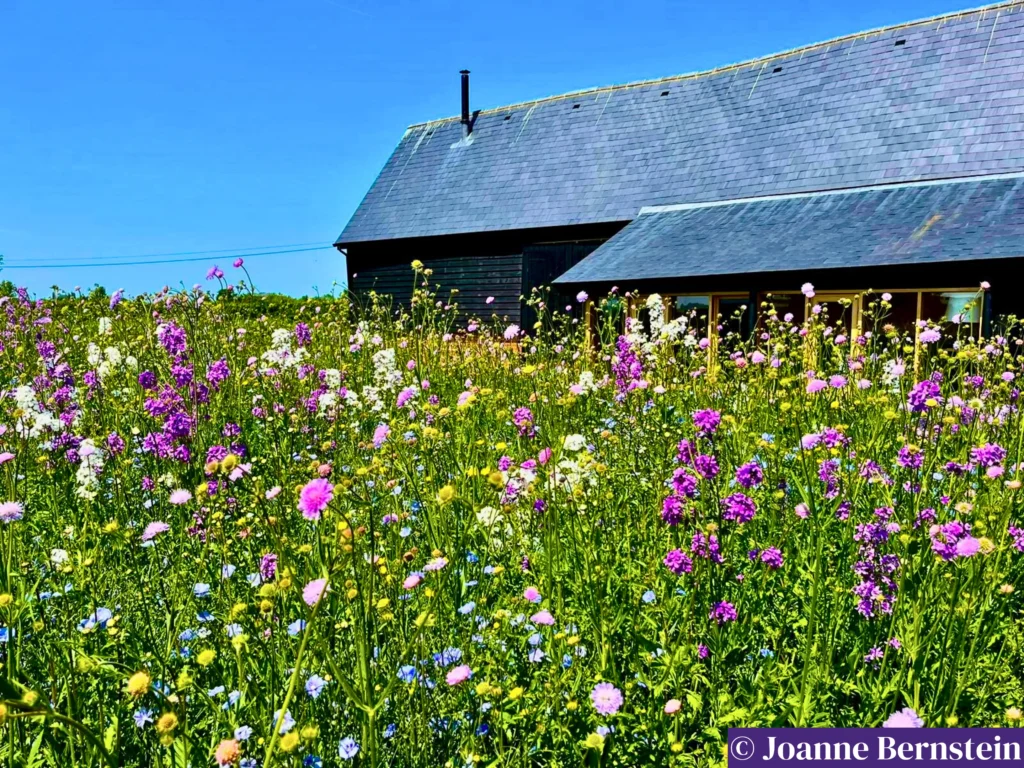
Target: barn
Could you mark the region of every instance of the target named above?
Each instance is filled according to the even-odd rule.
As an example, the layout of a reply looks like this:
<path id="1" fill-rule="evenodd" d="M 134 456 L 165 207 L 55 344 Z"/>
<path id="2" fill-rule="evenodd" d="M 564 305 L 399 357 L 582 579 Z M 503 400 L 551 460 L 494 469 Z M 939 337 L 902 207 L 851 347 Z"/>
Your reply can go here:
<path id="1" fill-rule="evenodd" d="M 706 310 L 708 316 L 741 312 L 747 329 L 754 325 L 754 308 L 766 298 L 796 315 L 810 310 L 799 286 L 813 282 L 819 303 L 842 302 L 855 325 L 867 291 L 891 293 L 892 321 L 909 325 L 921 318 L 971 323 L 979 331 L 995 315 L 1024 314 L 1018 283 L 1024 256 L 1024 4 L 1018 0 L 855 34 L 706 72 L 576 92 L 498 108 L 471 109 L 468 72 L 463 71 L 460 115 L 410 126 L 335 244 L 347 257 L 350 290 L 357 294 L 375 290 L 407 303 L 413 286 L 409 263 L 417 258 L 429 268 L 443 295 L 455 288 L 461 309 L 484 318 L 495 314 L 526 327 L 533 321 L 521 298 L 543 285 L 565 298 L 583 290 L 595 297 L 610 289 L 663 296 L 667 316 Z M 993 287 L 978 301 L 978 286 L 984 281 Z"/>

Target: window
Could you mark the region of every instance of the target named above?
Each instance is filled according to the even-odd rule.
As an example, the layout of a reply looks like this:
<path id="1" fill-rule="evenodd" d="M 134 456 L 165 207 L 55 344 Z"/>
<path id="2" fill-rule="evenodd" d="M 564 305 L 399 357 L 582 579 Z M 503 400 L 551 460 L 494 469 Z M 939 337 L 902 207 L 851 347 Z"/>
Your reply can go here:
<path id="1" fill-rule="evenodd" d="M 760 310 L 761 314 L 768 312 L 768 318 L 773 319 L 772 310 L 779 321 L 786 321 L 799 323 L 804 319 L 804 313 L 805 297 L 800 293 L 762 294 L 759 304 L 766 304 L 765 308 Z"/>
<path id="2" fill-rule="evenodd" d="M 711 302 L 711 296 L 677 296 L 669 298 L 668 320 L 674 320 L 680 317 L 685 317 L 687 321 L 687 328 L 692 329 L 698 338 L 703 338 L 707 336 L 708 320 L 710 314 Z"/>
<path id="3" fill-rule="evenodd" d="M 980 336 L 980 320 L 982 316 L 982 296 L 973 291 L 930 291 L 920 293 L 920 319 L 932 321 L 949 328 L 949 333 L 956 333 L 952 326 L 960 325 L 966 328 L 965 335 L 976 337 Z"/>
<path id="4" fill-rule="evenodd" d="M 860 324 L 860 296 L 855 293 L 822 293 L 808 300 L 807 313 L 812 312 L 815 307 L 821 307 L 819 317 L 823 319 L 829 327 L 834 328 L 837 333 L 844 333 L 849 336 Z"/>

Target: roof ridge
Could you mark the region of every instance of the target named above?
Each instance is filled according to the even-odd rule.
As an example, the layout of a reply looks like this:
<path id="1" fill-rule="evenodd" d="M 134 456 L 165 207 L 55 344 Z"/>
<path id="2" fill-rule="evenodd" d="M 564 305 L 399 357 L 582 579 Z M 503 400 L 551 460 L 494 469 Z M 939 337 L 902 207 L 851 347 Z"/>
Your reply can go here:
<path id="1" fill-rule="evenodd" d="M 535 106 L 539 104 L 572 97 L 577 97 L 636 88 L 703 77 L 761 64 L 766 65 L 771 61 L 866 37 L 952 19 L 957 21 L 962 17 L 1004 9 L 1024 8 L 1024 0 L 998 0 L 1000 1 L 977 7 L 944 13 L 933 16 L 842 35 L 822 41 L 706 70 L 614 85 L 588 88 L 481 110 L 476 114 L 483 115 L 503 112 L 513 109 Z M 456 121 L 462 118 L 458 115 L 410 124 L 406 130 Z"/>

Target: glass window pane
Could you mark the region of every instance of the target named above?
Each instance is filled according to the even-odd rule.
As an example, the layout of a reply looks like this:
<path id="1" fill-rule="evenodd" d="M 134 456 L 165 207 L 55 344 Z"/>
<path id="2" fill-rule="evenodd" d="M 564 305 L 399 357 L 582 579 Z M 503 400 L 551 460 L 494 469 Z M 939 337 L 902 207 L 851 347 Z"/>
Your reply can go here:
<path id="1" fill-rule="evenodd" d="M 742 338 L 749 336 L 750 329 L 747 318 L 751 310 L 749 297 L 739 297 L 733 298 L 721 297 L 717 299 L 718 321 L 720 328 L 720 337 L 724 337 L 730 333 L 737 334 Z"/>
<path id="2" fill-rule="evenodd" d="M 865 309 L 864 330 L 885 332 L 892 329 L 902 332 L 912 332 L 917 318 L 917 304 L 918 296 L 917 292 L 903 292 L 874 294 L 865 300 L 868 305 Z"/>
<path id="3" fill-rule="evenodd" d="M 773 294 L 762 295 L 761 302 L 767 305 L 761 314 L 768 313 L 767 317 L 772 320 L 772 309 L 774 314 L 780 321 L 793 322 L 799 324 L 803 322 L 805 299 L 802 294 Z"/>
<path id="4" fill-rule="evenodd" d="M 971 335 L 977 335 L 979 329 L 981 313 L 981 300 L 976 292 L 922 292 L 921 319 L 928 320 L 944 325 L 962 324 L 970 327 Z"/>
<path id="5" fill-rule="evenodd" d="M 850 296 L 822 296 L 812 300 L 812 306 L 819 305 L 821 309 L 819 316 L 828 326 L 835 329 L 837 333 L 841 332 L 849 335 L 852 331 L 854 310 L 853 305 L 853 295 Z"/>
<path id="6" fill-rule="evenodd" d="M 678 296 L 670 297 L 669 314 L 669 319 L 673 320 L 679 317 L 685 317 L 687 321 L 687 326 L 698 339 L 707 337 L 708 319 L 710 308 L 710 296 Z"/>

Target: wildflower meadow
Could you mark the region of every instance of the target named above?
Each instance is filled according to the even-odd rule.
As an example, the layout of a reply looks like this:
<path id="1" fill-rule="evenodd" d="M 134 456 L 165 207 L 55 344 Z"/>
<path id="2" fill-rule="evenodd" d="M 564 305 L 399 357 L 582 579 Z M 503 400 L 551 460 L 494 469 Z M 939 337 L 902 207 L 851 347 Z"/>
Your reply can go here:
<path id="1" fill-rule="evenodd" d="M 710 338 L 696 318 L 664 319 L 659 296 L 528 296 L 539 319 L 532 328 L 461 314 L 457 295 L 438 295 L 423 265 L 413 263 L 414 300 L 403 309 L 381 295 L 294 300 L 243 291 L 165 290 L 152 296 L 31 299 L 23 290 L 0 300 L 0 755 L 4 766 L 241 766 L 719 766 L 728 726 L 1018 726 L 1024 704 L 1024 620 L 1018 583 L 1024 570 L 1020 328 L 1006 317 L 978 340 L 967 324 L 888 325 L 886 295 L 866 295 L 859 329 L 816 311 L 806 323 L 761 304 L 754 333 L 741 335 L 737 318 L 712 318 Z"/>

